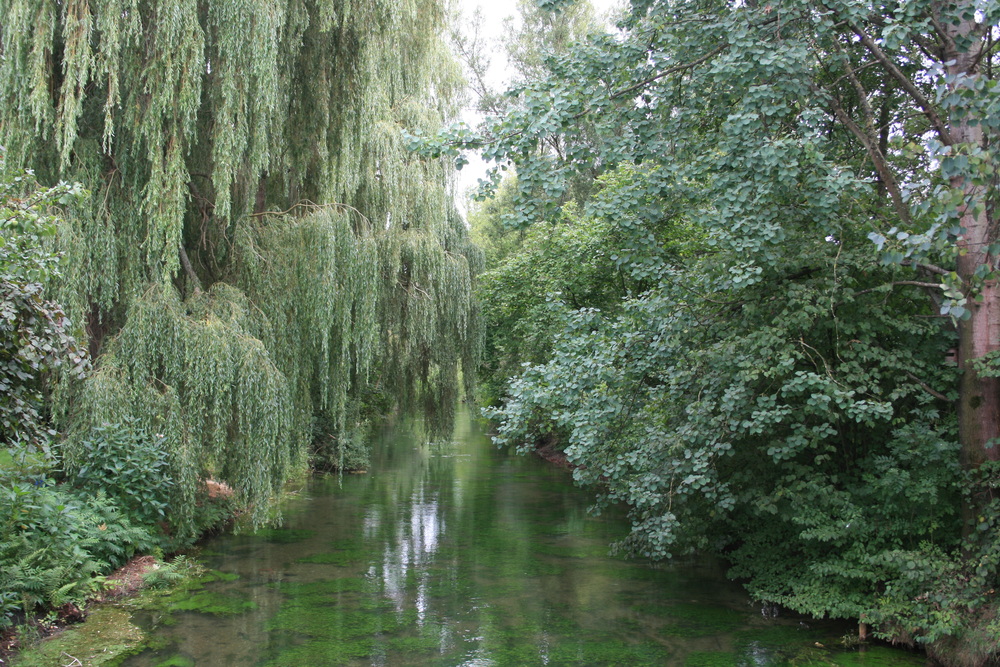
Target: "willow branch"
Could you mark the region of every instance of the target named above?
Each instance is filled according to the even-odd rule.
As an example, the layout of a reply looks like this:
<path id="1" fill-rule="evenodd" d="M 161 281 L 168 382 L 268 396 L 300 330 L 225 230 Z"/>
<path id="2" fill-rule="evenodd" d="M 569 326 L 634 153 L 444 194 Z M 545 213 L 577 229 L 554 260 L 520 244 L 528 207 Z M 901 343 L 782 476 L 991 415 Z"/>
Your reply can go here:
<path id="1" fill-rule="evenodd" d="M 202 291 L 200 281 L 194 270 L 189 258 L 183 245 L 179 245 L 179 252 L 181 263 L 188 277 L 194 285 L 194 293 L 197 294 Z"/>
<path id="2" fill-rule="evenodd" d="M 317 210 L 331 208 L 347 210 L 356 214 L 369 225 L 371 229 L 372 223 L 361 211 L 354 207 L 344 203 L 334 202 L 323 204 L 317 204 L 307 200 L 303 200 L 282 211 L 262 211 L 250 214 L 249 217 L 280 216 L 286 215 L 298 208 L 307 208 Z"/>

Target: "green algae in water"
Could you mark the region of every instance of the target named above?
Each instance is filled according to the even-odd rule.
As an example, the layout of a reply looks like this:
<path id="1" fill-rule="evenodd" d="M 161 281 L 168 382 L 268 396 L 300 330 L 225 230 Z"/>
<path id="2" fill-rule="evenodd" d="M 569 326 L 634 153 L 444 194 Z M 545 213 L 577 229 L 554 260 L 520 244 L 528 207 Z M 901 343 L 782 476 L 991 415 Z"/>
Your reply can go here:
<path id="1" fill-rule="evenodd" d="M 397 632 L 404 627 L 416 624 L 417 614 L 412 608 L 396 613 L 392 601 L 382 596 L 378 588 L 373 582 L 359 578 L 340 578 L 308 583 L 282 584 L 278 586 L 285 600 L 275 616 L 267 624 L 268 631 L 314 638 L 335 638 L 341 641 L 354 640 L 368 635 Z"/>
<path id="2" fill-rule="evenodd" d="M 156 664 L 155 667 L 195 667 L 195 661 L 185 656 L 178 655 Z"/>
<path id="3" fill-rule="evenodd" d="M 272 528 L 260 530 L 253 534 L 253 537 L 258 538 L 270 543 L 279 544 L 291 544 L 301 542 L 313 537 L 316 531 L 305 529 L 285 529 Z"/>
<path id="4" fill-rule="evenodd" d="M 199 584 L 203 584 L 217 582 L 231 582 L 239 579 L 239 575 L 232 573 L 226 573 L 216 570 L 209 570 L 204 574 L 193 579 Z"/>
<path id="5" fill-rule="evenodd" d="M 550 653 L 550 664 L 602 665 L 628 667 L 660 667 L 671 663 L 671 653 L 661 646 L 633 644 L 622 641 L 605 638 L 584 641 L 575 646 L 571 643 L 559 644 Z"/>
<path id="6" fill-rule="evenodd" d="M 306 564 L 325 564 L 343 566 L 348 566 L 355 565 L 361 562 L 370 555 L 362 549 L 349 549 L 315 554 L 297 559 L 296 562 Z"/>
<path id="7" fill-rule="evenodd" d="M 169 601 L 165 608 L 169 612 L 184 611 L 195 612 L 220 616 L 234 616 L 257 608 L 256 602 L 234 595 L 207 591 L 198 591 L 183 595 L 179 595 L 174 599 Z"/>
<path id="8" fill-rule="evenodd" d="M 656 611 L 660 613 L 667 618 L 667 624 L 660 629 L 661 634 L 674 637 L 687 637 L 691 638 L 721 635 L 731 633 L 746 624 L 747 618 L 746 614 L 731 609 L 690 604 L 674 604 L 657 608 Z"/>
<path id="9" fill-rule="evenodd" d="M 837 656 L 833 662 L 840 667 L 912 667 L 926 664 L 921 656 L 901 652 L 897 649 L 892 649 L 882 646 L 873 646 Z"/>
<path id="10" fill-rule="evenodd" d="M 263 664 L 267 667 L 298 667 L 302 665 L 336 665 L 382 653 L 389 649 L 407 654 L 431 651 L 438 645 L 427 636 L 401 636 L 407 629 L 417 627 L 417 613 L 410 609 L 400 613 L 392 611 L 348 611 L 339 606 L 318 607 L 312 604 L 296 600 L 282 606 L 275 618 L 267 626 L 271 638 L 272 656 Z"/>
<path id="11" fill-rule="evenodd" d="M 348 611 L 337 605 L 321 607 L 308 603 L 293 603 L 285 604 L 267 626 L 268 631 L 277 630 L 287 634 L 296 634 L 308 638 L 336 639 L 340 641 L 361 640 L 379 634 L 397 632 L 416 623 L 417 617 L 415 612 L 408 610 L 400 613 L 362 610 L 358 611 Z"/>
<path id="12" fill-rule="evenodd" d="M 386 647 L 390 650 L 397 653 L 405 655 L 412 655 L 418 653 L 426 654 L 439 650 L 440 646 L 440 639 L 432 636 L 421 635 L 419 636 L 407 636 L 391 638 L 386 641 Z"/>
<path id="13" fill-rule="evenodd" d="M 687 657 L 684 663 L 684 667 L 740 667 L 737 656 L 730 652 L 692 652 Z"/>
<path id="14" fill-rule="evenodd" d="M 602 634 L 583 639 L 568 637 L 546 636 L 543 642 L 532 643 L 526 642 L 526 636 L 513 631 L 502 644 L 488 640 L 482 651 L 483 657 L 498 665 L 532 665 L 536 664 L 559 665 L 600 665 L 604 667 L 660 667 L 674 663 L 671 652 L 664 647 L 648 644 L 634 644 Z M 450 664 L 444 660 L 441 664 Z"/>
<path id="15" fill-rule="evenodd" d="M 184 582 L 177 587 L 161 595 L 153 593 L 136 605 L 140 608 L 161 613 L 167 615 L 159 622 L 165 625 L 171 625 L 175 621 L 170 616 L 177 612 L 194 612 L 219 616 L 234 616 L 257 608 L 256 604 L 245 595 L 227 592 L 220 592 L 206 589 L 206 585 L 221 582 L 233 582 L 239 579 L 239 575 L 211 570 Z"/>
<path id="16" fill-rule="evenodd" d="M 337 640 L 322 640 L 291 647 L 284 650 L 277 656 L 264 662 L 264 667 L 302 667 L 308 665 L 338 665 L 367 657 L 372 651 L 371 642 L 345 642 Z"/>
<path id="17" fill-rule="evenodd" d="M 282 595 L 292 599 L 329 599 L 332 594 L 353 593 L 366 593 L 376 590 L 374 584 L 363 578 L 339 578 L 306 583 L 299 583 L 281 582 L 274 585 Z"/>
<path id="18" fill-rule="evenodd" d="M 735 632 L 735 638 L 738 644 L 749 644 L 771 646 L 784 646 L 801 644 L 806 641 L 810 642 L 821 641 L 822 633 L 814 633 L 808 626 L 776 622 L 766 622 Z"/>

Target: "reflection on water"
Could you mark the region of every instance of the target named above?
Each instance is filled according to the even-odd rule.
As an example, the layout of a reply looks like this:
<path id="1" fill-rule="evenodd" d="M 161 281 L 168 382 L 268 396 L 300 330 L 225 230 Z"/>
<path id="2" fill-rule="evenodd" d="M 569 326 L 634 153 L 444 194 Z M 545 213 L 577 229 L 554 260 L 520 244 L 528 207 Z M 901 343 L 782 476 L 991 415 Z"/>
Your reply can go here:
<path id="1" fill-rule="evenodd" d="M 253 536 L 222 536 L 205 544 L 206 565 L 238 578 L 213 581 L 177 605 L 186 609 L 149 617 L 162 648 L 133 657 L 125 664 L 137 667 L 176 665 L 258 665 L 263 666 L 360 665 L 391 666 L 620 665 L 741 666 L 762 665 L 919 665 L 922 661 L 909 654 L 878 647 L 863 653 L 831 650 L 848 628 L 788 617 L 768 618 L 710 561 L 659 566 L 610 558 L 606 547 L 627 530 L 622 516 L 588 516 L 586 493 L 573 487 L 567 474 L 537 460 L 512 457 L 494 450 L 472 418 L 462 414 L 453 441 L 427 445 L 403 428 L 385 430 L 375 444 L 370 474 L 313 480 L 306 494 L 290 501 L 284 526 Z"/>

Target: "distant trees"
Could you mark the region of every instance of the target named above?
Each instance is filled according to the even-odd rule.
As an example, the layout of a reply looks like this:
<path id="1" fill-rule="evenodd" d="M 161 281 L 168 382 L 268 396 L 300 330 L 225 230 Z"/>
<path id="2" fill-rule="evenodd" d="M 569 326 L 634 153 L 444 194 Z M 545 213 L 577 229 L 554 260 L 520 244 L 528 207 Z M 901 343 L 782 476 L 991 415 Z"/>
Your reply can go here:
<path id="1" fill-rule="evenodd" d="M 491 413 L 499 422 L 498 443 L 531 448 L 540 436 L 560 438 L 581 482 L 594 485 L 603 501 L 629 503 L 634 529 L 622 547 L 657 559 L 696 548 L 723 552 L 754 595 L 810 614 L 857 618 L 877 625 L 886 636 L 917 638 L 947 664 L 980 665 L 997 655 L 994 590 L 1000 561 L 996 528 L 996 346 L 1000 344 L 996 288 L 996 134 L 1000 119 L 994 68 L 998 7 L 993 3 L 856 4 L 806 1 L 733 3 L 634 0 L 615 35 L 594 36 L 547 62 L 547 72 L 518 93 L 516 104 L 478 129 L 456 128 L 412 145 L 426 155 L 455 154 L 470 147 L 517 172 L 517 195 L 504 213 L 514 227 L 559 222 L 569 201 L 595 229 L 607 226 L 616 247 L 609 257 L 633 285 L 617 308 L 563 307 L 548 353 L 512 378 L 504 405 Z M 551 261 L 535 266 L 541 275 L 556 268 Z M 590 194 L 579 179 L 597 176 Z"/>

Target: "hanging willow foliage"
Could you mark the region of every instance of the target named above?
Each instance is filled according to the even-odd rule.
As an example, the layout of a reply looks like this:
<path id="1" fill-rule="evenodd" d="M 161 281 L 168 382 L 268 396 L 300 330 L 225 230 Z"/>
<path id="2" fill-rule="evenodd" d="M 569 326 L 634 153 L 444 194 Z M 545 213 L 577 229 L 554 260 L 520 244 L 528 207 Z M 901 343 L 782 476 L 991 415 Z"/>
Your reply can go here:
<path id="1" fill-rule="evenodd" d="M 178 484 L 175 522 L 184 529 L 199 480 L 210 473 L 231 483 L 260 518 L 288 467 L 301 462 L 316 417 L 344 432 L 357 418 L 359 397 L 374 390 L 399 397 L 404 407 L 428 409 L 434 424 L 444 426 L 458 392 L 458 377 L 472 378 L 478 338 L 471 285 L 481 261 L 451 203 L 444 164 L 412 160 L 401 141 L 401 130 L 431 132 L 452 114 L 461 79 L 442 39 L 446 14 L 436 0 L 0 0 L 0 122 L 10 166 L 33 167 L 41 180 L 81 180 L 93 193 L 88 210 L 68 223 L 61 236 L 68 261 L 59 296 L 75 320 L 84 324 L 98 370 L 76 394 L 63 394 L 57 411 L 69 433 L 82 433 L 99 422 L 132 419 L 169 438 Z M 68 461 L 77 456 L 71 436 L 66 445 Z"/>

